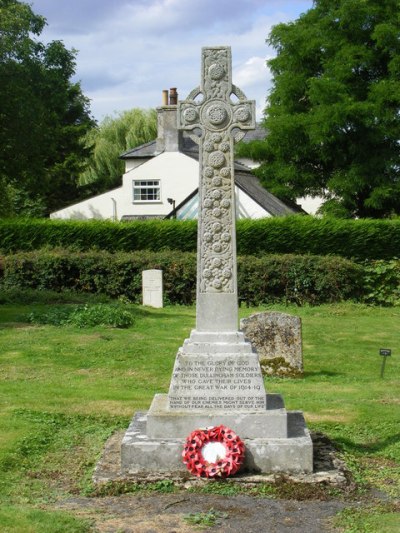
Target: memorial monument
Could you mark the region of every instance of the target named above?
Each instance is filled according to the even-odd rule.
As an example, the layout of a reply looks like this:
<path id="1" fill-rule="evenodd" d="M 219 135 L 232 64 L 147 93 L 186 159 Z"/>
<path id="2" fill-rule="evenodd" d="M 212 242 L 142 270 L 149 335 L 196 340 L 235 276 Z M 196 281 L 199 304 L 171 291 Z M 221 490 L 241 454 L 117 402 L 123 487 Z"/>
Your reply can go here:
<path id="1" fill-rule="evenodd" d="M 244 469 L 255 472 L 312 472 L 312 443 L 301 412 L 287 412 L 279 395 L 266 394 L 257 353 L 238 330 L 238 304 L 236 262 L 235 202 L 234 187 L 234 143 L 244 137 L 246 131 L 255 128 L 255 102 L 247 100 L 242 91 L 232 84 L 231 51 L 229 47 L 207 47 L 202 49 L 201 84 L 189 94 L 188 98 L 178 104 L 178 127 L 186 130 L 199 145 L 200 156 L 196 327 L 178 351 L 168 394 L 156 394 L 148 413 L 136 415 L 126 433 L 121 446 L 122 471 L 126 473 L 149 473 L 154 472 L 177 473 L 185 470 L 181 457 L 184 438 L 194 430 L 223 424 L 233 429 L 245 443 L 246 451 Z"/>

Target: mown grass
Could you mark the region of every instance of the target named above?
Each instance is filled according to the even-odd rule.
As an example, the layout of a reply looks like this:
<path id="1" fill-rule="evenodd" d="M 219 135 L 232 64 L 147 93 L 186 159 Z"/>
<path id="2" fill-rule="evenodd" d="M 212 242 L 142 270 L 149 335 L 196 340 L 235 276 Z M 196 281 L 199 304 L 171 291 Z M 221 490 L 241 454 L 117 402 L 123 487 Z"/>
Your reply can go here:
<path id="1" fill-rule="evenodd" d="M 155 393 L 167 391 L 177 349 L 194 325 L 195 311 L 194 307 L 169 307 L 159 310 L 126 305 L 134 316 L 134 325 L 128 329 L 97 327 L 82 329 L 69 325 L 62 327 L 29 324 L 26 318 L 30 313 L 51 312 L 52 306 L 69 305 L 65 302 L 46 305 L 31 298 L 28 304 L 18 305 L 9 301 L 0 306 L 1 385 L 0 394 L 0 531 L 87 531 L 91 524 L 66 514 L 53 514 L 53 503 L 71 495 L 91 492 L 91 473 L 106 438 L 119 428 L 124 428 L 135 411 L 147 409 Z M 283 393 L 288 409 L 303 409 L 310 428 L 322 431 L 332 438 L 343 453 L 361 488 L 373 487 L 395 497 L 399 478 L 400 449 L 399 438 L 399 384 L 400 308 L 378 308 L 349 304 L 301 308 L 278 306 L 272 308 L 301 316 L 303 325 L 305 375 L 297 379 L 267 378 L 267 391 Z M 356 514 L 345 515 L 341 520 L 349 532 L 355 523 L 359 531 L 373 531 L 368 524 L 380 517 L 384 526 L 394 521 L 392 509 L 383 508 L 377 503 Z M 392 357 L 388 360 L 384 379 L 380 378 L 380 347 L 392 348 Z M 241 308 L 240 313 L 244 317 L 261 309 Z"/>

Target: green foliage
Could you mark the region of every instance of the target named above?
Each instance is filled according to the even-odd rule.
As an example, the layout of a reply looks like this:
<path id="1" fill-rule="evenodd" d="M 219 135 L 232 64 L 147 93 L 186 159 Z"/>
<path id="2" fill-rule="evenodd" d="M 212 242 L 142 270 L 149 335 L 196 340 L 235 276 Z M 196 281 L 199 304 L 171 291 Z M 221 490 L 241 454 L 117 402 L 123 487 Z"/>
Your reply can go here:
<path id="1" fill-rule="evenodd" d="M 398 37 L 400 29 L 400 14 L 398 0 L 315 0 L 312 7 L 295 21 L 274 26 L 267 41 L 277 52 L 276 57 L 268 61 L 273 77 L 273 87 L 269 95 L 264 122 L 267 133 L 266 140 L 242 145 L 239 153 L 260 161 L 263 165 L 255 171 L 268 189 L 280 198 L 293 200 L 306 194 L 325 197 L 324 211 L 334 216 L 378 218 L 400 213 L 400 144 L 400 42 Z"/>
<path id="2" fill-rule="evenodd" d="M 196 525 L 202 527 L 212 527 L 216 525 L 222 525 L 222 520 L 228 518 L 228 513 L 218 511 L 211 507 L 208 511 L 204 512 L 191 513 L 183 517 L 186 522 L 192 525 Z"/>
<path id="3" fill-rule="evenodd" d="M 79 178 L 80 185 L 90 185 L 90 192 L 96 194 L 120 185 L 120 180 L 125 168 L 124 162 L 118 158 L 123 152 L 155 139 L 157 135 L 157 120 L 155 110 L 142 110 L 138 108 L 119 113 L 116 117 L 106 117 L 98 127 L 91 130 L 86 134 L 85 141 L 86 148 L 94 148 L 88 161 L 88 165 Z"/>
<path id="4" fill-rule="evenodd" d="M 48 324 L 58 326 L 72 325 L 81 328 L 88 328 L 100 325 L 116 328 L 128 328 L 133 324 L 134 320 L 132 313 L 120 304 L 99 304 L 91 305 L 87 304 L 82 306 L 72 306 L 52 307 L 49 311 L 38 313 L 30 313 L 28 317 L 29 322 L 36 324 Z"/>
<path id="5" fill-rule="evenodd" d="M 1 103 L 0 126 L 0 194 L 3 198 L 0 207 L 0 216 L 12 215 L 41 216 L 78 198 L 77 176 L 89 151 L 81 143 L 81 137 L 95 124 L 90 116 L 88 99 L 83 95 L 79 83 L 70 82 L 75 70 L 75 51 L 67 50 L 61 41 L 53 41 L 45 45 L 37 40 L 45 25 L 45 19 L 35 14 L 27 3 L 14 0 L 1 0 L 0 5 L 1 35 L 0 42 L 0 99 Z"/>
<path id="6" fill-rule="evenodd" d="M 394 259 L 389 261 L 378 260 L 367 262 L 364 267 L 364 289 L 365 293 L 364 298 L 365 302 L 377 305 L 400 305 L 400 259 Z"/>
<path id="7" fill-rule="evenodd" d="M 391 259 L 397 256 L 400 248 L 400 219 L 384 220 L 341 220 L 326 218 L 321 219 L 305 216 L 268 218 L 255 220 L 238 220 L 237 225 L 237 247 L 239 255 L 261 255 L 267 253 L 284 253 L 326 255 L 337 255 L 357 260 L 374 259 Z M 0 249 L 5 254 L 18 251 L 32 251 L 43 247 L 54 248 L 60 247 L 84 251 L 94 248 L 111 252 L 145 250 L 159 251 L 168 249 L 191 253 L 196 250 L 197 238 L 197 221 L 155 220 L 118 223 L 107 221 L 79 221 L 0 219 Z"/>
<path id="8" fill-rule="evenodd" d="M 1 286 L 5 291 L 17 287 L 22 288 L 59 291 L 68 290 L 105 294 L 115 298 L 123 296 L 134 302 L 140 303 L 142 296 L 142 270 L 155 268 L 163 270 L 164 290 L 165 302 L 188 305 L 194 303 L 196 290 L 196 255 L 174 251 L 122 253 L 94 252 L 81 253 L 59 250 L 55 251 L 24 252 L 4 257 L 3 262 L 4 271 Z M 253 305 L 278 301 L 294 302 L 299 305 L 338 301 L 359 296 L 361 292 L 363 271 L 359 265 L 340 257 L 281 255 L 265 255 L 260 257 L 242 256 L 238 257 L 238 277 L 239 299 Z"/>

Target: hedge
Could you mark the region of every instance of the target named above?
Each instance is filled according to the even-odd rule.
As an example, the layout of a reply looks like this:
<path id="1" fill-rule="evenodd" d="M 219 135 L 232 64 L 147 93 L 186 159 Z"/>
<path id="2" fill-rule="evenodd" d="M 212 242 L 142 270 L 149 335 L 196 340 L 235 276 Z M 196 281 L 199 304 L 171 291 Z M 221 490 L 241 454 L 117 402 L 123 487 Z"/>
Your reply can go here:
<path id="1" fill-rule="evenodd" d="M 355 260 L 376 259 L 391 259 L 399 256 L 400 244 L 400 219 L 384 220 L 342 220 L 296 215 L 298 216 L 268 218 L 256 220 L 239 220 L 237 224 L 237 246 L 239 255 L 290 254 L 337 255 Z M 193 253 L 196 249 L 197 221 L 156 220 L 131 222 L 127 223 L 104 221 L 79 221 L 3 219 L 0 222 L 0 250 L 5 254 L 21 251 L 31 251 L 41 248 L 69 248 L 76 251 L 86 251 L 92 248 L 112 252 L 122 251 L 129 252 L 140 250 L 158 251 L 167 249 Z"/>
<path id="2" fill-rule="evenodd" d="M 65 250 L 55 251 L 22 252 L 2 257 L 1 265 L 0 289 L 20 288 L 58 291 L 69 290 L 84 292 L 105 294 L 114 298 L 124 296 L 137 303 L 141 302 L 142 289 L 141 272 L 146 269 L 159 268 L 164 271 L 164 288 L 165 302 L 175 304 L 191 304 L 195 302 L 196 254 L 173 251 L 155 252 L 135 252 L 131 254 L 120 252 L 113 254 L 104 251 L 72 252 Z M 244 256 L 238 257 L 238 278 L 239 300 L 253 304 L 263 304 L 280 301 L 317 304 L 359 297 L 362 289 L 363 267 L 340 257 L 282 255 L 265 255 L 261 257 Z"/>

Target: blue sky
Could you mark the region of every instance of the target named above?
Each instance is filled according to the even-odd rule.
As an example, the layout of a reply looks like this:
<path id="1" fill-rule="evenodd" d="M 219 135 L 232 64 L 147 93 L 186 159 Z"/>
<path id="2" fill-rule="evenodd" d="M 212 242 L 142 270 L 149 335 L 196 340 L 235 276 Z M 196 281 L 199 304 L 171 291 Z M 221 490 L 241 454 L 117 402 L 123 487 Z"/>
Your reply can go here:
<path id="1" fill-rule="evenodd" d="M 180 98 L 184 99 L 200 80 L 200 59 L 202 46 L 227 45 L 232 46 L 233 68 L 233 82 L 244 91 L 248 98 L 255 99 L 260 119 L 272 78 L 264 62 L 275 54 L 264 42 L 272 26 L 280 22 L 295 20 L 299 15 L 312 7 L 312 0 L 30 0 L 31 4 L 34 12 L 45 17 L 48 24 L 40 39 L 46 41 L 57 39 L 63 41 L 67 47 L 77 49 L 77 77 L 81 82 L 84 94 L 90 98 L 92 113 L 98 121 L 108 115 L 135 107 L 148 108 L 160 106 L 162 90 L 177 87 Z"/>

